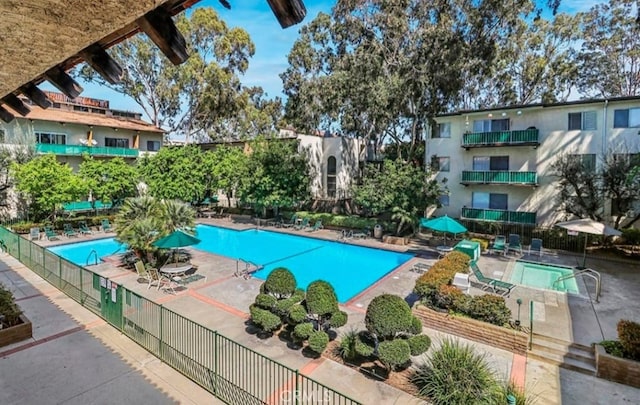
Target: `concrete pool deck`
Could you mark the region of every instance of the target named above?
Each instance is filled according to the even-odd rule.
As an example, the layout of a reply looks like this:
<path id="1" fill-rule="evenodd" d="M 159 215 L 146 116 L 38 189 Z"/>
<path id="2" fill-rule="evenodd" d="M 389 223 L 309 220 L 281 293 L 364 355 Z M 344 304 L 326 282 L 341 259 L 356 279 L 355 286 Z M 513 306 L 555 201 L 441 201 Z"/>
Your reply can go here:
<path id="1" fill-rule="evenodd" d="M 146 284 L 138 284 L 136 272 L 106 263 L 90 267 L 96 272 L 116 279 L 130 289 L 171 309 L 291 367 L 309 371 L 309 376 L 364 403 L 421 403 L 417 399 L 391 387 L 371 380 L 354 371 L 327 360 L 312 362 L 277 339 L 260 339 L 247 328 L 248 308 L 257 294 L 262 280 L 251 278 L 245 279 L 232 276 L 236 270 L 236 260 L 189 249 L 193 256 L 192 261 L 206 278 L 189 284 L 174 295 L 147 288 Z M 578 278 L 581 295 L 572 295 L 518 286 L 506 301 L 516 319 L 518 312 L 517 297 L 523 300 L 519 318 L 524 326 L 529 324 L 529 303 L 533 302 L 533 330 L 537 334 L 586 345 L 606 339 L 614 339 L 617 335 L 615 327 L 619 319 L 624 318 L 639 321 L 640 307 L 636 294 L 640 289 L 640 278 L 633 264 L 590 258 L 588 264 L 602 273 L 603 281 L 602 296 L 598 304 L 589 299 L 594 290 L 593 285 Z M 563 369 L 529 358 L 523 359 L 501 350 L 478 344 L 471 343 L 489 355 L 499 372 L 523 381 L 547 403 L 581 403 L 574 398 L 600 398 L 604 404 L 613 392 L 619 393 L 618 399 L 629 399 L 640 397 L 639 390 Z M 416 254 L 415 258 L 396 269 L 341 306 L 349 315 L 349 323 L 342 331 L 351 327 L 364 328 L 364 315 L 368 304 L 375 296 L 385 293 L 400 295 L 410 303 L 416 302 L 412 290 L 418 274 L 409 271 L 415 262 L 434 263 L 438 260 L 436 249 L 420 244 L 402 246 L 388 245 L 371 238 L 348 241 L 354 244 Z M 506 279 L 515 256 L 482 255 L 478 263 L 485 276 Z M 575 265 L 575 256 L 568 256 L 545 250 L 544 256 L 532 258 L 540 262 L 567 265 Z M 198 222 L 238 229 L 249 229 L 257 227 L 251 222 L 207 219 Z M 337 231 L 325 230 L 306 232 L 268 228 L 281 232 L 334 240 L 338 238 Z M 112 232 L 60 241 L 66 243 L 113 236 Z M 599 387 L 598 391 L 585 390 L 578 387 L 585 384 L 591 387 Z M 433 337 L 441 334 L 426 328 L 426 332 Z M 484 293 L 476 288 L 472 288 L 471 294 Z M 41 242 L 46 245 L 61 243 Z M 334 378 L 339 372 L 341 379 Z M 523 259 L 533 259 L 525 255 Z"/>

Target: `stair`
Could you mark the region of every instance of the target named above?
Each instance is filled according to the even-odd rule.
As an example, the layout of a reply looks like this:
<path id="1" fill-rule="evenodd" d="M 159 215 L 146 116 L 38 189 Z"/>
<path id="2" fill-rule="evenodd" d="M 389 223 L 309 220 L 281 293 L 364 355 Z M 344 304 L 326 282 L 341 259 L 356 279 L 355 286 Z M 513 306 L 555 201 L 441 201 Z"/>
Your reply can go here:
<path id="1" fill-rule="evenodd" d="M 532 350 L 528 352 L 527 357 L 556 365 L 563 368 L 593 376 L 596 374 L 596 370 L 594 349 L 590 347 L 547 336 L 539 335 L 534 333 L 533 338 Z"/>

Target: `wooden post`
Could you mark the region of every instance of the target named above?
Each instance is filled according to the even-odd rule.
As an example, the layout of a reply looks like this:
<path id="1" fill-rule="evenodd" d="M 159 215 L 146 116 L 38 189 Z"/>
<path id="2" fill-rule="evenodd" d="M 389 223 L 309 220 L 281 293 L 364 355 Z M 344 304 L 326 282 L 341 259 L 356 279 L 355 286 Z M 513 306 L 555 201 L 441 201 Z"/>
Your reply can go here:
<path id="1" fill-rule="evenodd" d="M 7 95 L 2 99 L 4 103 L 23 116 L 25 116 L 31 111 L 15 94 L 11 93 Z"/>
<path id="2" fill-rule="evenodd" d="M 56 66 L 45 73 L 45 78 L 49 81 L 57 88 L 61 91 L 68 97 L 72 99 L 77 98 L 84 89 L 75 81 L 60 67 Z"/>
<path id="3" fill-rule="evenodd" d="M 45 93 L 38 88 L 34 83 L 28 83 L 20 88 L 20 91 L 26 96 L 34 103 L 44 109 L 48 108 L 53 104 L 48 98 Z"/>
<path id="4" fill-rule="evenodd" d="M 0 119 L 7 123 L 11 122 L 14 118 L 13 114 L 12 114 L 4 108 L 1 105 L 0 108 Z"/>
<path id="5" fill-rule="evenodd" d="M 103 48 L 96 44 L 93 44 L 81 52 L 80 56 L 84 58 L 86 62 L 108 82 L 112 84 L 119 83 L 123 75 L 123 71 L 116 61 L 111 58 Z"/>
<path id="6" fill-rule="evenodd" d="M 186 41 L 175 25 L 169 12 L 162 8 L 158 8 L 147 13 L 136 21 L 138 25 L 147 35 L 160 49 L 174 65 L 178 65 L 186 61 L 189 56 L 186 47 Z"/>
<path id="7" fill-rule="evenodd" d="M 286 28 L 302 21 L 306 15 L 306 9 L 302 1 L 303 0 L 267 0 L 272 10 L 279 22 L 282 28 Z"/>

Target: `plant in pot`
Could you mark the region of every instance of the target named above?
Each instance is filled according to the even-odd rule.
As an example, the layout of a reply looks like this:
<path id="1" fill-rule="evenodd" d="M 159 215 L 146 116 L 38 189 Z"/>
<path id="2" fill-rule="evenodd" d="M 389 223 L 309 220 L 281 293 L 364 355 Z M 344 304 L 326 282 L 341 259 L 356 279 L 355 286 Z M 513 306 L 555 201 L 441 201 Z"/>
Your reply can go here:
<path id="1" fill-rule="evenodd" d="M 12 292 L 7 289 L 0 283 L 0 329 L 2 329 L 17 325 L 21 322 L 20 317 L 22 312 L 19 308 L 15 302 Z"/>

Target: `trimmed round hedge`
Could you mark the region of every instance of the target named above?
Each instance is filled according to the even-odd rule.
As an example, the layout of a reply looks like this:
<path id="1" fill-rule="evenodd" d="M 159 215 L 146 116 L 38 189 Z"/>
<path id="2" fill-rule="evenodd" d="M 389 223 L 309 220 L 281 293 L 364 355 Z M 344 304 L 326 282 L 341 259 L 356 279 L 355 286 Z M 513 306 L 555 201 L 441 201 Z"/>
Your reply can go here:
<path id="1" fill-rule="evenodd" d="M 348 318 L 348 314 L 344 311 L 337 310 L 337 311 L 332 314 L 330 319 L 329 322 L 330 327 L 338 328 L 343 326 L 347 324 Z"/>
<path id="2" fill-rule="evenodd" d="M 291 324 L 298 324 L 306 320 L 307 314 L 307 313 L 304 307 L 300 304 L 293 304 L 289 309 L 288 317 Z"/>
<path id="3" fill-rule="evenodd" d="M 429 336 L 425 335 L 417 335 L 411 337 L 407 339 L 411 352 L 411 356 L 416 356 L 424 353 L 430 348 L 431 344 L 431 340 Z"/>
<path id="4" fill-rule="evenodd" d="M 338 305 L 337 296 L 333 287 L 327 282 L 320 279 L 309 284 L 306 294 L 306 306 L 309 313 L 324 317 L 338 311 Z"/>
<path id="5" fill-rule="evenodd" d="M 264 283 L 264 289 L 266 293 L 271 294 L 279 298 L 286 298 L 292 296 L 296 290 L 297 282 L 292 272 L 282 266 L 273 270 L 269 275 Z"/>
<path id="6" fill-rule="evenodd" d="M 277 329 L 281 326 L 281 319 L 276 315 L 267 310 L 261 308 L 255 305 L 250 305 L 250 313 L 252 322 L 261 329 L 266 332 L 271 332 Z"/>
<path id="7" fill-rule="evenodd" d="M 316 353 L 321 354 L 326 348 L 329 342 L 329 337 L 327 333 L 323 331 L 314 331 L 310 336 L 308 340 L 308 345 L 309 349 L 310 349 Z"/>
<path id="8" fill-rule="evenodd" d="M 394 370 L 400 366 L 407 364 L 410 360 L 411 350 L 408 342 L 404 339 L 395 339 L 393 340 L 380 342 L 378 346 L 378 359 L 390 370 Z"/>
<path id="9" fill-rule="evenodd" d="M 414 317 L 408 304 L 399 296 L 388 294 L 384 294 L 374 298 L 370 303 L 366 311 L 365 322 L 366 328 L 370 333 L 375 334 L 380 340 L 390 339 L 403 332 L 410 332 L 414 330 L 413 319 Z"/>
<path id="10" fill-rule="evenodd" d="M 308 339 L 314 331 L 313 323 L 312 325 L 310 322 L 305 322 L 299 324 L 295 326 L 293 333 L 296 338 L 302 341 Z"/>
<path id="11" fill-rule="evenodd" d="M 277 301 L 277 300 L 274 296 L 267 294 L 261 294 L 263 293 L 256 295 L 255 304 L 258 306 L 265 309 L 270 309 L 274 307 Z"/>

